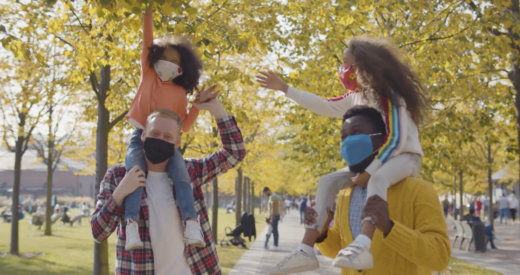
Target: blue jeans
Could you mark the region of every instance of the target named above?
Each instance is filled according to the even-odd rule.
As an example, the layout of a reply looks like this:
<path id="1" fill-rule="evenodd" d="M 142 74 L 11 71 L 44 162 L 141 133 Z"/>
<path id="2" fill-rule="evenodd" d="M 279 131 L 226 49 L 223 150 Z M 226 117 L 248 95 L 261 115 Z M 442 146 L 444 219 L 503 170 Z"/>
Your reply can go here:
<path id="1" fill-rule="evenodd" d="M 182 218 L 184 222 L 187 218 L 197 218 L 197 214 L 195 210 L 192 189 L 190 184 L 191 180 L 184 160 L 179 150 L 176 150 L 174 155 L 168 162 L 166 168 L 168 175 L 172 180 L 174 185 L 176 196 L 176 202 L 181 212 Z M 125 162 L 126 171 L 128 171 L 137 165 L 144 171 L 147 171 L 146 167 L 146 163 L 141 136 L 143 130 L 138 129 L 133 132 L 127 151 Z M 142 186 L 126 197 L 124 201 L 125 213 L 125 220 L 131 219 L 138 220 L 142 194 Z"/>
<path id="2" fill-rule="evenodd" d="M 306 210 L 305 209 L 301 209 L 300 207 L 300 224 L 303 224 L 305 217 Z"/>
<path id="3" fill-rule="evenodd" d="M 496 249 L 496 247 L 493 240 L 494 235 L 493 232 L 493 225 L 491 224 L 489 224 L 485 226 L 485 235 L 488 239 L 490 243 L 492 249 Z"/>
<path id="4" fill-rule="evenodd" d="M 266 239 L 264 245 L 264 247 L 268 247 L 268 244 L 271 234 L 266 234 Z"/>
<path id="5" fill-rule="evenodd" d="M 502 221 L 504 218 L 507 223 L 507 221 L 509 212 L 510 212 L 508 208 L 503 208 L 499 210 L 500 216 L 500 223 L 502 223 Z"/>
<path id="6" fill-rule="evenodd" d="M 273 235 L 274 246 L 277 247 L 278 247 L 279 234 L 278 229 L 278 224 L 280 220 L 280 215 L 275 215 L 273 219 L 272 227 L 273 227 L 272 235 Z"/>

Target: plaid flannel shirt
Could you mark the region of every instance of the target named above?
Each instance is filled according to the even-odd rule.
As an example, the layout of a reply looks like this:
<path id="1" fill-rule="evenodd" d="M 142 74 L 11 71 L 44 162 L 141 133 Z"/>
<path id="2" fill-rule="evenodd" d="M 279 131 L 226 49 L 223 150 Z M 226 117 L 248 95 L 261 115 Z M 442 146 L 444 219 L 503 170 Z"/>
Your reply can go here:
<path id="1" fill-rule="evenodd" d="M 185 159 L 187 167 L 192 183 L 195 208 L 199 216 L 206 246 L 202 248 L 196 248 L 192 246 L 186 246 L 185 254 L 193 275 L 206 275 L 221 274 L 221 272 L 203 193 L 202 186 L 240 163 L 244 158 L 246 153 L 241 133 L 234 117 L 229 116 L 222 119 L 218 119 L 217 123 L 223 145 L 223 149 L 203 158 L 197 159 Z M 154 259 L 149 230 L 150 226 L 148 207 L 146 201 L 147 196 L 145 187 L 142 195 L 139 222 L 139 232 L 144 245 L 143 248 L 130 251 L 124 250 L 126 237 L 124 222 L 124 207 L 116 205 L 112 197 L 112 193 L 124 177 L 126 172 L 124 165 L 110 167 L 101 183 L 96 208 L 91 220 L 92 233 L 95 241 L 101 242 L 107 239 L 117 227 L 116 261 L 115 274 L 150 275 L 154 274 Z M 172 191 L 175 199 L 175 192 L 172 186 Z"/>

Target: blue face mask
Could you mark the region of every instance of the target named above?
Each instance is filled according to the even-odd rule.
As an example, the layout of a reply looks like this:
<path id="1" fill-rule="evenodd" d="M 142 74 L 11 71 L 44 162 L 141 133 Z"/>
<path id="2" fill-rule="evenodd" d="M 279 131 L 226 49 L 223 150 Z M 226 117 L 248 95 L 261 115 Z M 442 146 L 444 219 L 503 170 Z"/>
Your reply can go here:
<path id="1" fill-rule="evenodd" d="M 340 153 L 342 157 L 346 160 L 349 166 L 357 165 L 367 158 L 375 152 L 373 146 L 371 136 L 378 135 L 382 134 L 374 134 L 370 135 L 362 134 L 352 135 L 343 140 Z"/>

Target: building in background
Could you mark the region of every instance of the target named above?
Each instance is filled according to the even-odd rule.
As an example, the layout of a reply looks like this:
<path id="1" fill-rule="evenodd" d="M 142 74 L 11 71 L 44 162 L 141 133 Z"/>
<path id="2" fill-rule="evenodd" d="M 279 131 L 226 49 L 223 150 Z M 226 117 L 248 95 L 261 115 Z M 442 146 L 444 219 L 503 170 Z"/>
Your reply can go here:
<path id="1" fill-rule="evenodd" d="M 78 162 L 68 159 L 62 158 L 53 175 L 53 194 L 58 195 L 94 197 L 95 179 L 95 175 L 79 175 L 78 172 L 86 170 L 87 166 Z M 46 196 L 47 176 L 47 166 L 37 155 L 37 151 L 33 149 L 28 149 L 25 153 L 22 159 L 22 166 L 20 192 L 21 195 L 32 195 L 37 198 Z M 9 196 L 12 190 L 14 181 L 14 165 L 15 153 L 10 151 L 5 148 L 0 148 L 0 195 Z"/>

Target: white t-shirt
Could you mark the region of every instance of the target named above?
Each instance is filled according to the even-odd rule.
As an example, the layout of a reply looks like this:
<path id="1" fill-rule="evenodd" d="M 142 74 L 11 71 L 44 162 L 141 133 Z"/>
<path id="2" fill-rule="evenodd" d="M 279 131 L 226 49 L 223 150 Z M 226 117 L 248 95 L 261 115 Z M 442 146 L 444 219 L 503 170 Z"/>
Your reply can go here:
<path id="1" fill-rule="evenodd" d="M 184 253 L 185 245 L 183 239 L 183 227 L 172 192 L 172 188 L 171 181 L 166 172 L 162 173 L 149 171 L 146 183 L 147 201 L 149 212 L 150 235 L 154 258 L 154 270 L 156 275 L 192 275 Z"/>
<path id="2" fill-rule="evenodd" d="M 499 205 L 499 209 L 509 208 L 508 205 L 508 201 L 507 197 L 500 197 L 498 200 Z"/>
<path id="3" fill-rule="evenodd" d="M 291 201 L 288 199 L 285 200 L 285 205 L 286 207 L 290 207 L 291 205 Z"/>

